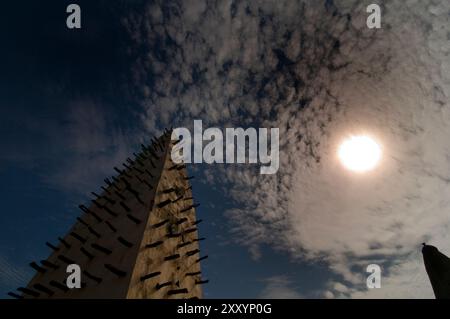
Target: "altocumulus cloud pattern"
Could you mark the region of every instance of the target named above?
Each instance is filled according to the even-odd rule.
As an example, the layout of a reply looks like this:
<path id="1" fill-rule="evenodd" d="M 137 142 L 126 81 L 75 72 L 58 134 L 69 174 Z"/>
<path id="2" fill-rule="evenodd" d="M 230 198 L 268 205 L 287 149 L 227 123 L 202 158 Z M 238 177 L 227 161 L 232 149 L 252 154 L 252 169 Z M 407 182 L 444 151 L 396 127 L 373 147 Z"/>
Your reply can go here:
<path id="1" fill-rule="evenodd" d="M 247 245 L 257 259 L 260 254 L 260 244 L 266 244 L 287 252 L 294 258 L 326 261 L 339 280 L 329 282 L 324 297 L 432 297 L 432 292 L 422 267 L 419 246 L 422 241 L 431 241 L 441 247 L 449 248 L 448 198 L 450 175 L 447 162 L 450 154 L 447 139 L 450 133 L 449 94 L 450 73 L 448 16 L 450 5 L 447 1 L 381 1 L 382 29 L 366 28 L 366 8 L 371 1 L 247 1 L 185 1 L 148 5 L 144 15 L 132 14 L 123 21 L 134 40 L 134 50 L 145 50 L 145 57 L 136 61 L 134 75 L 141 105 L 146 112 L 142 117 L 149 131 L 174 123 L 187 126 L 198 117 L 210 125 L 280 127 L 280 170 L 276 176 L 257 176 L 252 170 L 236 166 L 206 171 L 205 176 L 211 183 L 227 180 L 233 185 L 227 191 L 238 205 L 226 213 L 234 223 L 233 230 L 240 243 Z M 344 135 L 368 131 L 384 141 L 383 165 L 367 179 L 358 179 L 337 168 L 335 155 L 336 147 Z M 373 262 L 385 265 L 382 289 L 367 291 L 362 272 L 351 272 Z"/>

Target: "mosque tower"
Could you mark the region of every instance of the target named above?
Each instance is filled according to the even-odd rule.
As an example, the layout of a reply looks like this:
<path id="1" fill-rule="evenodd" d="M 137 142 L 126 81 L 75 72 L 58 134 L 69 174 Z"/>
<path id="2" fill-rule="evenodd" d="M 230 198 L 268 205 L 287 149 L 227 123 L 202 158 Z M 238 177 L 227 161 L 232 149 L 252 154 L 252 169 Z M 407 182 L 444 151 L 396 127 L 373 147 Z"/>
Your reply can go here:
<path id="1" fill-rule="evenodd" d="M 202 280 L 200 262 L 208 257 L 200 255 L 198 234 L 197 225 L 201 220 L 196 219 L 196 204 L 193 198 L 185 164 L 173 164 L 170 154 L 172 148 L 177 142 L 171 141 L 171 131 L 167 130 L 159 139 L 153 139 L 149 146 L 142 145 L 141 154 L 134 154 L 134 159 L 128 158 L 121 168 L 113 167 L 117 174 L 110 179 L 106 178 L 101 192 L 91 192 L 94 197 L 90 205 L 79 205 L 82 213 L 66 236 L 57 238 L 58 242 L 46 243 L 52 252 L 48 258 L 39 262 L 35 261 L 29 264 L 37 272 L 26 287 L 21 287 L 8 295 L 17 298 L 161 298 L 202 298 L 202 285 L 208 280 Z M 67 267 L 73 264 L 80 266 L 81 288 L 68 288 L 67 279 L 71 274 L 67 272 Z"/>

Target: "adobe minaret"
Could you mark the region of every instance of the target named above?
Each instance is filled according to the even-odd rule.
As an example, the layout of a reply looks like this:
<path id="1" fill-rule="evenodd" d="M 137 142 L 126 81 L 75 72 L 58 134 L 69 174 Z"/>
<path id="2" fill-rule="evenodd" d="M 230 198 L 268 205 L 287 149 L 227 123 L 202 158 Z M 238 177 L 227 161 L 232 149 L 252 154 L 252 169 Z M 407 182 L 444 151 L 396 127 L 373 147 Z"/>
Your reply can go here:
<path id="1" fill-rule="evenodd" d="M 201 279 L 200 262 L 208 256 L 200 256 L 197 223 L 195 209 L 198 205 L 194 203 L 185 166 L 172 163 L 170 153 L 174 144 L 171 140 L 171 131 L 167 130 L 159 139 L 153 139 L 150 147 L 142 145 L 142 152 L 123 164 L 123 168 L 114 167 L 118 175 L 105 180 L 106 185 L 102 189 L 101 194 L 92 193 L 95 197 L 89 207 L 83 205 L 79 206 L 83 213 L 65 237 L 57 239 L 59 244 L 45 243 L 53 252 L 45 261 L 29 263 L 37 272 L 27 286 L 18 288 L 18 292 L 10 292 L 9 295 L 16 298 L 202 298 L 201 285 L 208 281 Z M 70 264 L 78 264 L 81 269 L 81 288 L 68 288 L 66 284 L 67 273 L 65 268 Z"/>

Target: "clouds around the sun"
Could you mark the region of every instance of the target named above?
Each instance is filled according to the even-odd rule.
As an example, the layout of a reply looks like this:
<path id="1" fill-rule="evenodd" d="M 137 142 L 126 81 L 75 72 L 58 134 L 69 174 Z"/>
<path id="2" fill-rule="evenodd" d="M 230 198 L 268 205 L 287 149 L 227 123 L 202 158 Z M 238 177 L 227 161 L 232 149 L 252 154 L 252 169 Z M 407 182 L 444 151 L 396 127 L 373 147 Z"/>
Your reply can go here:
<path id="1" fill-rule="evenodd" d="M 129 50 L 144 53 L 137 59 L 134 69 L 136 92 L 144 112 L 142 119 L 151 133 L 164 126 L 191 126 L 193 119 L 202 119 L 207 126 L 280 127 L 280 170 L 276 176 L 260 176 L 251 169 L 235 166 L 210 167 L 217 172 L 208 176 L 212 183 L 232 183 L 227 193 L 235 202 L 235 208 L 228 212 L 236 238 L 258 256 L 261 243 L 289 252 L 294 258 L 327 260 L 337 279 L 324 288 L 325 297 L 361 297 L 374 294 L 387 297 L 427 297 L 432 295 L 420 261 L 419 244 L 424 241 L 436 244 L 444 251 L 450 252 L 448 206 L 450 173 L 447 168 L 450 152 L 447 141 L 449 134 L 449 80 L 448 1 L 424 1 L 416 2 L 382 1 L 382 30 L 370 30 L 365 26 L 367 1 L 253 1 L 245 2 L 223 1 L 183 1 L 148 5 L 145 10 L 122 20 L 136 43 Z M 347 135 L 361 132 L 373 135 L 383 146 L 384 154 L 380 168 L 367 176 L 357 176 L 342 170 L 335 158 L 335 146 Z M 367 293 L 365 286 L 365 266 L 374 261 L 380 263 L 385 274 L 383 289 Z"/>

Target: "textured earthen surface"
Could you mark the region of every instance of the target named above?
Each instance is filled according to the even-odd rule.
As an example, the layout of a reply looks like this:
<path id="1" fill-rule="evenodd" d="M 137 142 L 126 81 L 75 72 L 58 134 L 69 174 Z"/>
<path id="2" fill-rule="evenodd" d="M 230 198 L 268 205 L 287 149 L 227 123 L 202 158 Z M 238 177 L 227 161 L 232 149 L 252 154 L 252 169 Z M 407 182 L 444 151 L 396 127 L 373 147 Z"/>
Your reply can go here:
<path id="1" fill-rule="evenodd" d="M 66 236 L 57 244 L 53 243 L 55 249 L 45 262 L 36 263 L 40 269 L 25 289 L 18 288 L 24 298 L 198 298 L 202 297 L 200 269 L 200 256 L 194 204 L 185 165 L 175 165 L 171 160 L 170 155 L 171 145 L 169 131 L 159 139 L 154 141 L 150 147 L 143 147 L 142 153 L 138 154 L 134 160 L 128 159 L 124 166 L 117 169 L 118 175 L 107 181 L 103 193 L 96 196 L 89 208 L 81 207 L 85 212 L 78 220 Z M 66 266 L 72 263 L 78 264 L 81 268 L 82 287 L 78 289 L 67 289 L 65 281 L 67 277 Z"/>

